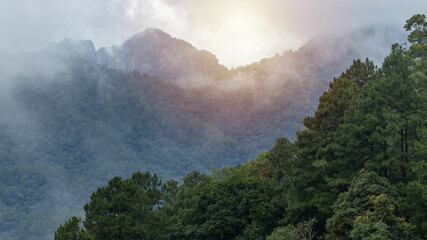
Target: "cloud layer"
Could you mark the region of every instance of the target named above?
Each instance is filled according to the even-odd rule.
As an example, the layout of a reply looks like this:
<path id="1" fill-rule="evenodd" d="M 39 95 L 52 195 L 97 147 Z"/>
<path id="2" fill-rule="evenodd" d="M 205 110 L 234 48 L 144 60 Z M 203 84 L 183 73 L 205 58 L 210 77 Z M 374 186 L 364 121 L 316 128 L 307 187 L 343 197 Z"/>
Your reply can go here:
<path id="1" fill-rule="evenodd" d="M 41 1 L 25 0 L 0 0 L 0 50 L 23 51 L 39 49 L 54 41 L 58 41 L 66 37 L 78 39 L 92 39 L 97 47 L 119 44 L 128 37 L 149 27 L 158 27 L 176 37 L 184 39 L 201 49 L 206 49 L 216 54 L 220 62 L 228 66 L 243 65 L 288 49 L 296 49 L 317 33 L 325 31 L 341 31 L 364 25 L 379 24 L 398 24 L 403 26 L 405 20 L 414 14 L 427 12 L 427 2 L 420 0 L 403 1 L 399 0 L 379 0 L 375 1 L 365 0 L 354 1 L 346 0 L 302 0 L 298 1 L 288 0 L 219 0 L 215 1 L 205 0 L 116 0 L 45 0 Z"/>

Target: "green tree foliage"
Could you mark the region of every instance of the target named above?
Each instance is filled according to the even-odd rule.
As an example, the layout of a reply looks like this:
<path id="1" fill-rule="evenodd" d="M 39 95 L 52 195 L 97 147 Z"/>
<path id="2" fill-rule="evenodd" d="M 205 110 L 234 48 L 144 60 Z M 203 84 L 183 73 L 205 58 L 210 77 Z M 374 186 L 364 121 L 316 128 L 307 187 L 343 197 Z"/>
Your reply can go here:
<path id="1" fill-rule="evenodd" d="M 418 135 L 414 145 L 414 156 L 409 163 L 413 176 L 406 185 L 401 186 L 402 196 L 398 205 L 401 211 L 416 228 L 415 229 L 418 235 L 425 239 L 427 238 L 427 160 L 427 109 L 427 24 L 425 15 L 417 14 L 412 17 L 406 22 L 405 29 L 411 32 L 407 40 L 412 43 L 408 51 L 409 55 L 415 58 L 415 64 L 414 69 L 410 77 L 413 82 L 419 86 L 417 93 L 421 103 L 419 114 L 423 120 L 417 130 Z"/>
<path id="2" fill-rule="evenodd" d="M 274 192 L 271 185 L 260 177 L 262 168 L 258 166 L 250 164 L 247 164 L 231 169 L 226 168 L 214 173 L 213 178 L 208 184 L 200 179 L 198 175 L 192 174 L 184 178 L 184 183 L 180 188 L 176 204 L 178 211 L 175 239 L 261 239 L 271 231 L 275 225 L 277 217 L 277 209 L 272 202 Z M 248 175 L 246 171 L 253 172 L 254 168 L 258 168 L 258 173 L 253 175 Z"/>
<path id="3" fill-rule="evenodd" d="M 62 225 L 60 225 L 54 234 L 54 240 L 91 240 L 93 239 L 81 225 L 81 219 L 76 217 L 73 217 L 67 221 Z"/>
<path id="4" fill-rule="evenodd" d="M 196 171 L 193 171 L 185 176 L 183 179 L 183 183 L 179 186 L 179 188 L 174 205 L 175 214 L 172 218 L 174 223 L 172 226 L 173 235 L 172 233 L 172 239 L 198 239 L 198 236 L 202 235 L 202 230 L 200 227 L 200 216 L 196 212 L 196 203 L 198 198 L 201 193 L 202 189 L 211 182 L 212 178 L 208 175 L 202 174 Z"/>
<path id="5" fill-rule="evenodd" d="M 409 31 L 413 30 L 410 34 L 408 40 L 412 44 L 408 51 L 397 45 L 393 45 L 391 54 L 385 60 L 375 80 L 368 83 L 362 88 L 360 93 L 355 100 L 351 102 L 349 109 L 345 116 L 344 121 L 337 132 L 340 136 L 337 140 L 336 154 L 341 165 L 353 168 L 353 172 L 359 168 L 364 167 L 375 171 L 381 175 L 387 177 L 392 183 L 399 183 L 402 195 L 398 204 L 400 211 L 412 224 L 416 225 L 420 236 L 425 236 L 422 226 L 426 215 L 425 199 L 421 194 L 426 185 L 423 179 L 425 168 L 425 150 L 426 108 L 426 95 L 427 85 L 425 56 L 424 52 L 426 42 L 425 29 L 425 15 L 416 15 L 407 21 L 405 29 Z"/>
<path id="6" fill-rule="evenodd" d="M 267 236 L 266 240 L 310 240 L 315 239 L 316 235 L 316 233 L 313 228 L 313 224 L 317 221 L 314 219 L 310 219 L 309 221 L 305 221 L 301 223 L 298 223 L 296 227 L 292 225 L 289 225 L 285 227 L 279 227 L 275 229 L 274 230 L 271 235 Z"/>
<path id="7" fill-rule="evenodd" d="M 274 230 L 271 235 L 267 236 L 266 240 L 295 240 L 299 239 L 299 237 L 298 230 L 293 225 L 289 225 L 285 227 L 279 227 L 275 229 Z"/>
<path id="8" fill-rule="evenodd" d="M 99 188 L 92 194 L 90 203 L 85 205 L 86 218 L 84 222 L 85 228 L 98 239 L 164 239 L 168 233 L 167 224 L 161 216 L 160 211 L 163 204 L 167 204 L 164 199 L 165 186 L 158 179 L 156 175 L 151 175 L 149 172 L 143 173 L 138 172 L 133 174 L 131 178 L 123 180 L 119 177 L 112 178 L 106 187 Z"/>
<path id="9" fill-rule="evenodd" d="M 276 144 L 268 152 L 266 157 L 269 161 L 270 165 L 269 167 L 269 171 L 272 177 L 276 180 L 279 187 L 283 190 L 286 186 L 280 186 L 286 183 L 282 183 L 288 179 L 284 179 L 285 175 L 286 177 L 286 172 L 290 170 L 290 167 L 296 157 L 296 153 L 297 149 L 294 144 L 285 137 L 276 139 Z"/>
<path id="10" fill-rule="evenodd" d="M 353 229 L 350 235 L 352 239 L 363 240 L 389 240 L 393 237 L 388 228 L 387 224 L 383 223 L 385 222 L 379 221 L 381 222 L 369 223 L 361 222 L 357 222 L 354 227 L 354 231 Z"/>
<path id="11" fill-rule="evenodd" d="M 406 23 L 404 27 L 406 31 L 411 31 L 408 37 L 408 40 L 411 44 L 409 51 L 409 54 L 414 58 L 425 58 L 427 55 L 427 27 L 426 16 L 423 14 L 416 14 L 406 21 Z"/>
<path id="12" fill-rule="evenodd" d="M 343 121 L 345 111 L 347 110 L 350 102 L 364 84 L 372 80 L 375 69 L 373 63 L 368 60 L 364 62 L 356 59 L 351 67 L 344 72 L 339 78 L 335 78 L 331 84 L 329 90 L 322 95 L 319 100 L 319 105 L 313 117 L 307 117 L 302 120 L 306 129 L 300 130 L 297 134 L 297 140 L 295 144 L 298 149 L 297 154 L 297 159 L 291 167 L 287 177 L 290 178 L 293 191 L 289 194 L 295 196 L 289 203 L 290 205 L 288 211 L 293 212 L 287 215 L 287 222 L 295 224 L 303 220 L 308 216 L 317 218 L 320 226 L 326 222 L 326 215 L 331 213 L 330 202 L 334 201 L 339 192 L 344 190 L 349 181 L 348 174 L 344 174 L 348 167 L 336 165 L 336 157 L 334 151 L 335 132 Z M 335 176 L 340 174 L 343 178 Z M 330 190 L 331 185 L 334 189 Z"/>
<path id="13" fill-rule="evenodd" d="M 405 222 L 403 218 L 398 218 L 393 214 L 398 195 L 398 191 L 386 178 L 378 176 L 376 173 L 362 170 L 352 182 L 347 192 L 340 194 L 334 206 L 334 213 L 332 217 L 328 219 L 327 224 L 328 237 L 331 239 L 350 239 L 350 234 L 356 236 L 360 236 L 365 234 L 373 229 L 380 231 L 379 236 L 384 229 L 382 223 L 384 223 L 389 234 L 398 237 L 394 239 L 404 236 L 409 237 L 408 232 L 410 226 Z M 365 238 L 355 237 L 357 239 L 363 239 Z"/>
<path id="14" fill-rule="evenodd" d="M 399 209 L 398 209 L 402 216 L 405 216 L 408 222 L 415 226 L 414 232 L 422 239 L 426 239 L 427 237 L 427 183 L 425 175 L 426 175 L 427 169 L 424 162 L 423 172 L 424 178 L 409 182 L 407 185 L 401 186 L 401 194 L 398 205 Z"/>
<path id="15" fill-rule="evenodd" d="M 379 196 L 370 196 L 370 201 L 373 206 L 372 210 L 368 210 L 363 216 L 358 216 L 354 221 L 354 229 L 350 233 L 351 238 L 356 240 L 371 239 L 394 239 L 396 240 L 413 239 L 411 233 L 413 226 L 407 223 L 404 218 L 396 217 L 394 213 L 395 207 L 392 201 L 388 198 L 386 194 L 380 194 Z"/>
<path id="16" fill-rule="evenodd" d="M 335 149 L 343 165 L 353 166 L 353 171 L 365 167 L 374 170 L 396 182 L 408 182 L 408 161 L 412 157 L 415 140 L 421 119 L 418 113 L 420 108 L 417 96 L 417 85 L 409 79 L 410 71 L 414 61 L 406 55 L 404 49 L 398 45 L 393 45 L 391 54 L 385 60 L 376 80 L 368 83 L 363 87 L 359 95 L 351 104 L 339 131 L 338 147 Z"/>
<path id="17" fill-rule="evenodd" d="M 271 203 L 271 194 L 272 190 L 264 181 L 253 179 L 245 179 L 239 176 L 234 176 L 220 181 L 216 181 L 203 191 L 197 204 L 197 209 L 202 215 L 202 221 L 201 228 L 205 230 L 205 239 L 261 239 L 272 227 L 275 219 L 274 214 L 276 210 Z"/>

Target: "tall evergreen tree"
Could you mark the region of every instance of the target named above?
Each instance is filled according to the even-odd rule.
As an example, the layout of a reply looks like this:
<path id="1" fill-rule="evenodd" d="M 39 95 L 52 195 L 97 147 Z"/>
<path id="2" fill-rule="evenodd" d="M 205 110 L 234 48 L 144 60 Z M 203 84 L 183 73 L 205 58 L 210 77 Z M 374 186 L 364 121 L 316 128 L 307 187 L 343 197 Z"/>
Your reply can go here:
<path id="1" fill-rule="evenodd" d="M 335 162 L 336 157 L 333 151 L 334 134 L 343 121 L 344 115 L 351 101 L 358 93 L 363 85 L 373 79 L 375 71 L 374 63 L 366 59 L 366 61 L 355 60 L 351 66 L 341 76 L 330 83 L 329 90 L 320 97 L 318 108 L 313 117 L 307 117 L 303 119 L 303 123 L 306 128 L 297 132 L 297 140 L 295 144 L 298 149 L 297 154 L 297 159 L 291 167 L 287 177 L 291 179 L 292 185 L 292 195 L 297 196 L 290 201 L 288 209 L 289 213 L 285 222 L 294 224 L 315 216 L 318 220 L 317 224 L 320 226 L 324 224 L 327 216 L 331 211 L 330 202 L 335 200 L 337 195 L 344 190 L 349 181 L 345 181 L 341 183 L 337 181 L 333 182 L 329 176 L 334 174 L 338 169 L 333 169 L 336 167 Z M 334 188 L 330 189 L 328 183 L 332 184 Z"/>
<path id="2" fill-rule="evenodd" d="M 417 138 L 414 145 L 414 154 L 409 163 L 410 169 L 413 175 L 409 180 L 408 184 L 401 187 L 402 195 L 399 204 L 400 210 L 416 228 L 415 230 L 420 238 L 427 239 L 427 146 L 427 58 L 427 27 L 426 16 L 422 14 L 417 14 L 406 21 L 405 30 L 412 32 L 408 35 L 408 40 L 411 44 L 408 51 L 409 55 L 414 58 L 414 67 L 410 78 L 418 87 L 417 95 L 420 100 L 420 106 L 419 113 L 421 121 L 417 129 Z"/>
<path id="3" fill-rule="evenodd" d="M 106 187 L 99 188 L 92 194 L 90 203 L 85 205 L 86 218 L 84 222 L 85 228 L 98 239 L 119 239 L 123 240 L 128 239 L 165 239 L 168 232 L 166 224 L 159 213 L 161 207 L 164 203 L 164 192 L 165 186 L 158 179 L 156 175 L 151 175 L 149 172 L 143 173 L 138 172 L 133 174 L 131 178 L 124 180 L 119 177 L 112 178 Z"/>
<path id="4" fill-rule="evenodd" d="M 357 98 L 352 101 L 346 114 L 344 120 L 337 133 L 337 140 L 334 151 L 338 158 L 338 163 L 343 166 L 350 166 L 349 170 L 354 172 L 364 167 L 374 170 L 383 176 L 389 177 L 394 182 L 402 181 L 407 183 L 408 177 L 408 162 L 413 152 L 417 127 L 420 122 L 419 112 L 419 100 L 417 96 L 417 86 L 409 78 L 413 63 L 412 58 L 408 57 L 402 47 L 396 44 L 392 48 L 392 52 L 385 60 L 376 80 L 368 83 L 362 88 Z"/>

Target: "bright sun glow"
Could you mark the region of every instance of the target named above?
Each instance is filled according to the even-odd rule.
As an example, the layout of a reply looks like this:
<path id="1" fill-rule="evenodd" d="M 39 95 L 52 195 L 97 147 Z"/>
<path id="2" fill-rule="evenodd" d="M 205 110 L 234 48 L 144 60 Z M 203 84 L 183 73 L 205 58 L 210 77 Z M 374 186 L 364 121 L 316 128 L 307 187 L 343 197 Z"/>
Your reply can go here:
<path id="1" fill-rule="evenodd" d="M 187 40 L 199 49 L 205 49 L 215 54 L 218 58 L 220 62 L 228 67 L 245 65 L 259 60 L 266 57 L 270 57 L 277 53 L 281 53 L 288 49 L 295 49 L 301 45 L 301 39 L 296 39 L 286 32 L 276 30 L 278 24 L 284 25 L 282 17 L 285 13 L 260 0 L 219 0 L 215 1 L 205 0 L 199 0 L 197 8 L 192 9 L 183 2 L 183 11 L 178 8 L 172 8 L 167 4 L 167 0 L 150 0 L 143 3 L 137 0 L 129 0 L 127 12 L 130 17 L 135 21 L 145 22 L 141 19 L 149 18 L 158 25 L 145 27 L 158 27 L 169 33 L 173 36 Z"/>
<path id="2" fill-rule="evenodd" d="M 231 1 L 231 3 L 222 5 L 222 7 L 214 13 L 216 22 L 215 37 L 212 39 L 220 39 L 221 44 L 210 44 L 212 50 L 224 64 L 233 66 L 242 65 L 259 60 L 264 57 L 270 57 L 277 51 L 271 47 L 275 44 L 275 33 L 271 26 L 271 21 L 274 14 L 270 9 L 260 2 L 252 1 Z"/>

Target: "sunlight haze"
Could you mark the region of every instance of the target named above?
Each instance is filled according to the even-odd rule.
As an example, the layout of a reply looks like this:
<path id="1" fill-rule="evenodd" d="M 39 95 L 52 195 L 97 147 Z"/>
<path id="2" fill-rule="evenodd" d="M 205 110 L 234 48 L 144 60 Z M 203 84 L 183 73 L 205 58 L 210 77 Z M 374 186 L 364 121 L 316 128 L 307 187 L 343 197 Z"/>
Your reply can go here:
<path id="1" fill-rule="evenodd" d="M 186 40 L 199 49 L 205 49 L 215 54 L 221 63 L 228 67 L 245 65 L 290 49 L 296 50 L 319 32 L 354 28 L 369 23 L 400 23 L 413 14 L 415 9 L 421 12 L 426 11 L 425 6 L 421 0 L 405 2 L 405 6 L 401 6 L 404 1 L 392 0 L 368 1 L 349 1 L 329 0 L 321 1 L 309 0 L 297 1 L 225 0 L 214 1 L 202 0 L 198 1 L 182 0 L 178 1 L 166 0 L 96 0 L 92 1 L 78 0 L 73 1 L 57 0 L 32 1 L 26 0 L 8 1 L 2 0 L 0 4 L 0 50 L 17 51 L 37 50 L 47 46 L 50 42 L 59 41 L 64 38 L 81 39 L 92 39 L 96 48 L 120 44 L 129 37 L 149 27 L 159 28 L 175 37 Z"/>

